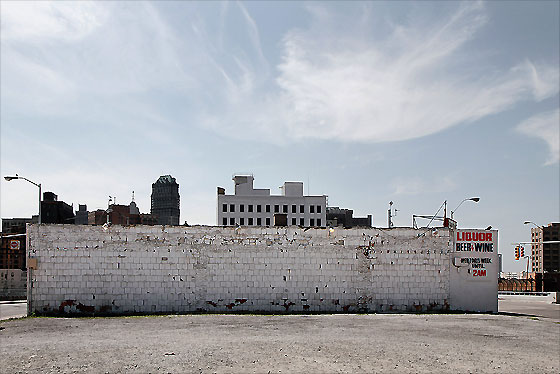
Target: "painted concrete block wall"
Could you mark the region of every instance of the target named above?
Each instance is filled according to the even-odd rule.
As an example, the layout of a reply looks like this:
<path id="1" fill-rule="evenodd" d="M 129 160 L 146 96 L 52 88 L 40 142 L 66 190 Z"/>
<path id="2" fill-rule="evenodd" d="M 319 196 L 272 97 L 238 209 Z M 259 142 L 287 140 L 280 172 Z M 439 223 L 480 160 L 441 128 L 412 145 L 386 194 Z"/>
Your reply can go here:
<path id="1" fill-rule="evenodd" d="M 454 309 L 476 311 L 498 311 L 498 301 L 497 297 L 499 272 L 498 245 L 498 230 L 477 230 L 469 229 L 463 230 L 459 229 L 452 233 L 456 249 L 452 252 L 452 266 L 450 272 L 450 303 Z"/>
<path id="2" fill-rule="evenodd" d="M 383 229 L 337 229 L 259 228 L 134 226 L 130 227 L 112 226 L 105 230 L 99 226 L 55 225 L 31 225 L 28 231 L 28 255 L 38 259 L 37 269 L 30 272 L 29 312 L 39 313 L 122 313 L 245 312 L 367 312 L 450 310 L 450 270 L 454 247 L 453 237 L 448 229 L 421 231 L 409 228 Z"/>
<path id="3" fill-rule="evenodd" d="M 27 272 L 20 269 L 0 269 L 0 300 L 24 300 L 27 296 Z"/>

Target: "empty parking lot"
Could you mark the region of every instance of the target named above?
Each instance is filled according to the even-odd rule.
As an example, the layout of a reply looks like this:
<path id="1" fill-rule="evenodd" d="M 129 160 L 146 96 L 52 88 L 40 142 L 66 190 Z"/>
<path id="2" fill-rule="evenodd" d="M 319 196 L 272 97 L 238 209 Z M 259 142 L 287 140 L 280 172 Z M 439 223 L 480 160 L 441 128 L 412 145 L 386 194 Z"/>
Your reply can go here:
<path id="1" fill-rule="evenodd" d="M 205 315 L 93 318 L 29 318 L 0 322 L 1 353 L 0 366 L 4 372 L 15 373 L 45 372 L 126 373 L 172 373 L 191 372 L 214 373 L 269 373 L 303 372 L 322 373 L 349 372 L 393 372 L 430 373 L 437 372 L 494 373 L 514 372 L 555 373 L 560 372 L 560 324 L 548 318 L 509 315 L 437 314 L 401 315 L 374 314 L 370 315 Z"/>

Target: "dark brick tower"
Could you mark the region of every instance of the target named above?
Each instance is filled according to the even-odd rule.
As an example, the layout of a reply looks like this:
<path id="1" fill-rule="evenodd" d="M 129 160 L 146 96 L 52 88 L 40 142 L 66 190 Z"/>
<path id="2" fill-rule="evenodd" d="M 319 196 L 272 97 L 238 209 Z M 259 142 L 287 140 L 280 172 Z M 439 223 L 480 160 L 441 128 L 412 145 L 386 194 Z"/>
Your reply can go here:
<path id="1" fill-rule="evenodd" d="M 151 205 L 151 214 L 156 215 L 158 224 L 163 225 L 179 225 L 180 206 L 179 187 L 175 179 L 169 175 L 160 176 L 156 182 L 152 184 Z"/>

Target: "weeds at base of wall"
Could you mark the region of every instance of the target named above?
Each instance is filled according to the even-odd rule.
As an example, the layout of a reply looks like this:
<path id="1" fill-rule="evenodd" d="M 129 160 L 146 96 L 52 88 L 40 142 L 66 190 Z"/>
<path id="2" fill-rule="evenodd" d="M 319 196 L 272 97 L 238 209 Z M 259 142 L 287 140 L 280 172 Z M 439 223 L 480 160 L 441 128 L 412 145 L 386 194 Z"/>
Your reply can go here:
<path id="1" fill-rule="evenodd" d="M 106 318 L 156 318 L 180 316 L 194 316 L 205 315 L 210 316 L 214 315 L 225 316 L 276 316 L 280 317 L 289 316 L 310 316 L 333 315 L 408 315 L 412 316 L 427 315 L 495 315 L 504 313 L 494 313 L 490 311 L 484 312 L 453 311 L 449 310 L 447 311 L 406 312 L 408 313 L 398 312 L 357 312 L 353 313 L 343 312 L 299 312 L 278 313 L 263 311 L 254 311 L 248 312 L 240 311 L 232 313 L 228 313 L 207 311 L 201 311 L 185 313 L 121 313 L 117 314 L 105 313 L 94 313 L 90 314 L 84 313 L 62 313 L 54 312 L 37 314 L 35 313 L 25 318 L 76 318 L 83 319 Z M 527 316 L 525 315 L 516 315 L 519 316 Z"/>
<path id="2" fill-rule="evenodd" d="M 23 316 L 21 317 L 13 317 L 2 320 L 0 320 L 0 324 L 10 321 L 19 320 L 28 319 L 26 318 L 31 318 L 31 316 Z M 4 329 L 0 327 L 0 331 L 2 329 Z"/>

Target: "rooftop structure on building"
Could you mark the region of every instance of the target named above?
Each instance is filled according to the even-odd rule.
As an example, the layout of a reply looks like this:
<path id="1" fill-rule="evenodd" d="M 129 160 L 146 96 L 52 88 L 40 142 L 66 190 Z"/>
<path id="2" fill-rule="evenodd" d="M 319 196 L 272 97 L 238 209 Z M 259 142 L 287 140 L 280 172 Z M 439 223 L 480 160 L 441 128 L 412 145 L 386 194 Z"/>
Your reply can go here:
<path id="1" fill-rule="evenodd" d="M 87 206 L 84 204 L 79 204 L 79 210 L 75 212 L 75 218 L 74 223 L 76 224 L 83 225 L 87 225 L 88 223 L 88 215 Z"/>
<path id="2" fill-rule="evenodd" d="M 327 225 L 331 227 L 338 227 L 338 226 L 346 228 L 359 227 L 372 227 L 372 218 L 371 214 L 366 217 L 353 217 L 353 210 L 349 209 L 344 209 L 337 207 L 327 207 L 327 213 L 326 217 L 327 221 Z"/>
<path id="3" fill-rule="evenodd" d="M 52 192 L 43 192 L 43 201 L 41 201 L 41 223 L 64 224 L 70 224 L 74 223 L 74 214 L 73 207 L 63 201 L 59 201 L 57 195 Z"/>
<path id="4" fill-rule="evenodd" d="M 20 234 L 26 232 L 26 224 L 31 223 L 37 223 L 38 216 L 34 216 L 33 218 L 2 218 L 2 233 L 7 234 Z"/>
<path id="5" fill-rule="evenodd" d="M 122 225 L 134 225 L 138 224 L 145 225 L 154 225 L 158 224 L 157 217 L 151 214 L 142 214 L 134 200 L 134 195 L 131 202 L 129 205 L 115 204 L 110 204 L 107 210 L 99 209 L 88 213 L 88 224 L 95 225 L 102 225 L 108 223 Z"/>
<path id="6" fill-rule="evenodd" d="M 157 217 L 158 224 L 163 225 L 179 225 L 180 213 L 180 205 L 179 186 L 175 179 L 170 175 L 160 176 L 156 182 L 152 184 L 151 205 L 151 214 Z"/>
<path id="7" fill-rule="evenodd" d="M 253 175 L 246 175 L 234 175 L 232 179 L 234 183 L 234 195 L 226 195 L 224 188 L 218 186 L 217 205 L 217 224 L 224 226 L 289 226 L 312 227 L 326 227 L 326 207 L 327 195 L 313 196 L 304 196 L 303 191 L 303 182 L 286 182 L 280 187 L 281 195 L 270 195 L 270 189 L 255 189 L 253 185 L 254 181 Z"/>

